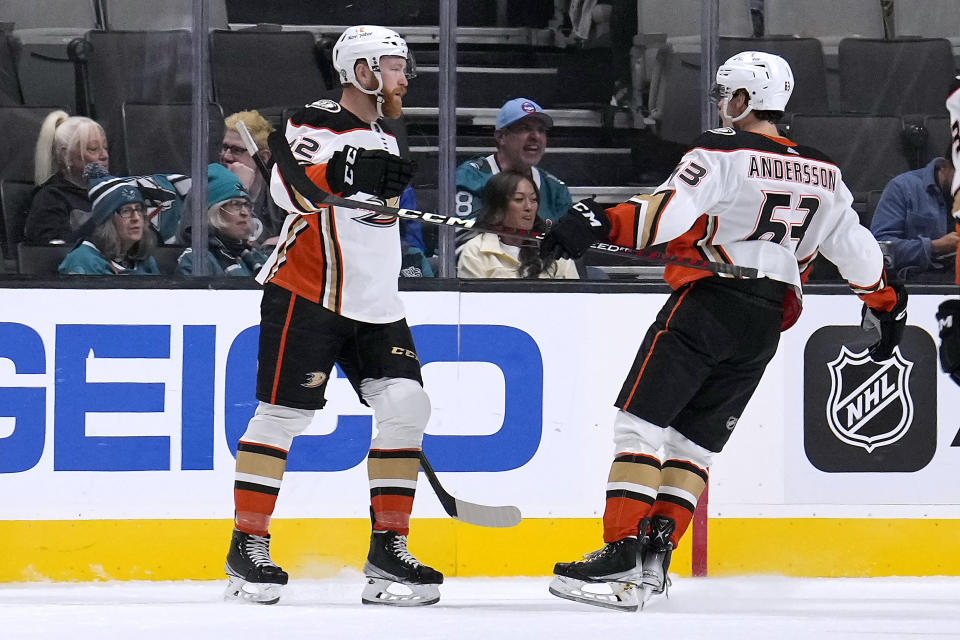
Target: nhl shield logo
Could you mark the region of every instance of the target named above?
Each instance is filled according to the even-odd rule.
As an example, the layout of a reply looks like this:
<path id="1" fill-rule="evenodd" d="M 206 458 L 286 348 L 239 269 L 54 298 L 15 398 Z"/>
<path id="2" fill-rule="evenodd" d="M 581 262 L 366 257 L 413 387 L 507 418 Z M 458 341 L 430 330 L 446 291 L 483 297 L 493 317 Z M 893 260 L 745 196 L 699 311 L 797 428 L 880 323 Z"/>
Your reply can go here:
<path id="1" fill-rule="evenodd" d="M 914 405 L 908 390 L 913 363 L 904 359 L 897 347 L 891 359 L 878 363 L 872 361 L 865 350 L 854 354 L 843 344 L 838 356 L 827 364 L 830 375 L 830 388 L 826 411 L 827 424 L 835 436 L 844 443 L 865 449 L 869 454 L 878 448 L 893 444 L 905 436 L 913 423 Z"/>

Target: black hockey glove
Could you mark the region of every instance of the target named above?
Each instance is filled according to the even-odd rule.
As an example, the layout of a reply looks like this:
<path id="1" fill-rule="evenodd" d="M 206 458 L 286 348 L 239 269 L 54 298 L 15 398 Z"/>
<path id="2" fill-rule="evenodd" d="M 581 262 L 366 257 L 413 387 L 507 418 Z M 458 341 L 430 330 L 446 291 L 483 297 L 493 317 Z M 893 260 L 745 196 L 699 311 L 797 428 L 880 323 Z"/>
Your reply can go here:
<path id="1" fill-rule="evenodd" d="M 549 257 L 557 258 L 580 258 L 589 246 L 595 243 L 608 241 L 611 225 L 603 207 L 590 198 L 576 203 L 547 231 L 540 245 L 540 256 L 545 259 Z"/>
<path id="2" fill-rule="evenodd" d="M 861 327 L 866 331 L 876 330 L 879 334 L 879 339 L 869 348 L 868 355 L 874 362 L 881 362 L 891 358 L 895 347 L 900 343 L 907 321 L 907 314 L 906 309 L 908 296 L 905 288 L 899 283 L 889 285 L 895 290 L 897 298 L 894 307 L 889 311 L 877 311 L 863 305 Z"/>
<path id="3" fill-rule="evenodd" d="M 939 334 L 941 341 L 939 348 L 940 365 L 943 371 L 948 374 L 955 383 L 960 385 L 960 300 L 955 299 L 942 302 L 936 314 L 939 326 Z"/>
<path id="4" fill-rule="evenodd" d="M 414 172 L 413 162 L 380 150 L 371 150 L 345 146 L 342 150 L 335 152 L 328 162 L 326 176 L 328 183 L 334 191 L 346 196 L 361 192 L 387 199 L 399 196 L 410 182 Z"/>

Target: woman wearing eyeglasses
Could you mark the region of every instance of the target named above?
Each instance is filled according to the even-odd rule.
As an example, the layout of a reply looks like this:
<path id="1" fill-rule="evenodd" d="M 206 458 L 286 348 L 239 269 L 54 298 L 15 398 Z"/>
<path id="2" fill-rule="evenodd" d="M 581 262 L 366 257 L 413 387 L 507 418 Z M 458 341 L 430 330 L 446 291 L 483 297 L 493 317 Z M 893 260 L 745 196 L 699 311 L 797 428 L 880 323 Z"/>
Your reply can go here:
<path id="1" fill-rule="evenodd" d="M 242 276 L 254 276 L 269 256 L 253 247 L 252 237 L 256 232 L 252 224 L 252 212 L 250 196 L 236 175 L 220 164 L 209 164 L 208 169 L 208 207 L 209 240 L 205 258 L 211 267 L 211 275 Z M 194 258 L 192 249 L 188 247 L 178 259 L 177 272 L 186 275 L 192 274 Z M 190 233 L 187 227 L 185 235 Z"/>
<path id="2" fill-rule="evenodd" d="M 133 178 L 120 178 L 108 175 L 102 170 L 91 173 L 90 169 L 101 165 L 88 165 L 84 172 L 90 183 L 89 197 L 92 202 L 92 210 L 90 220 L 83 225 L 83 239 L 66 257 L 57 270 L 62 274 L 159 275 L 160 271 L 156 261 L 151 252 L 156 243 L 156 234 L 148 229 L 144 197 Z"/>

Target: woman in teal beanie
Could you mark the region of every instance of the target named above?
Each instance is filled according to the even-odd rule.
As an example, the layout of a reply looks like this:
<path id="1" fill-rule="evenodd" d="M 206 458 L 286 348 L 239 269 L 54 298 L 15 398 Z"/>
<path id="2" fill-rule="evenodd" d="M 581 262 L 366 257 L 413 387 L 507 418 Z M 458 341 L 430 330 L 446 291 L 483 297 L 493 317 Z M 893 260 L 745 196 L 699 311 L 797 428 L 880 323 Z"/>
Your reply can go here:
<path id="1" fill-rule="evenodd" d="M 214 163 L 208 166 L 208 207 L 209 239 L 205 259 L 210 267 L 210 273 L 215 276 L 254 276 L 269 256 L 254 248 L 251 239 L 254 230 L 251 225 L 252 216 L 251 199 L 236 175 L 222 165 Z M 189 247 L 178 259 L 177 272 L 186 275 L 193 273 L 193 251 Z"/>
<path id="2" fill-rule="evenodd" d="M 91 218 L 82 227 L 82 242 L 68 254 L 57 270 L 62 274 L 149 275 L 160 275 L 160 270 L 151 252 L 156 243 L 155 234 L 147 229 L 148 225 L 144 198 L 133 179 L 110 176 L 100 164 L 92 163 L 86 166 L 83 174 L 90 184 L 89 196 L 92 203 Z"/>

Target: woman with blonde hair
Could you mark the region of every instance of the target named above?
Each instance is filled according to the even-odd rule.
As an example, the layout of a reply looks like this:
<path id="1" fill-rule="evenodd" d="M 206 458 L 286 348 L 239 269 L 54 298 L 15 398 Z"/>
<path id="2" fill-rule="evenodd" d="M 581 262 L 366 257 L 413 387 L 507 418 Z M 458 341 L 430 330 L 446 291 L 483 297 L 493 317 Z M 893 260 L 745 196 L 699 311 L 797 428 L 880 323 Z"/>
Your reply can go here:
<path id="1" fill-rule="evenodd" d="M 109 170 L 109 158 L 106 135 L 100 124 L 86 117 L 72 116 L 60 110 L 50 113 L 43 122 L 36 145 L 34 181 L 38 188 L 34 195 L 25 225 L 24 234 L 26 241 L 35 244 L 60 244 L 72 242 L 78 229 L 89 216 L 92 206 L 88 193 L 88 186 L 83 177 L 83 168 L 90 163 L 96 163 Z"/>
<path id="2" fill-rule="evenodd" d="M 574 261 L 567 259 L 540 258 L 538 246 L 529 240 L 518 239 L 486 231 L 464 244 L 458 260 L 458 277 L 471 278 L 578 279 L 579 275 Z M 546 223 L 538 216 L 539 202 L 537 187 L 526 175 L 512 171 L 501 171 L 490 178 L 483 190 L 482 198 L 484 206 L 478 217 L 478 225 L 487 228 L 503 227 L 524 230 L 546 231 Z"/>

